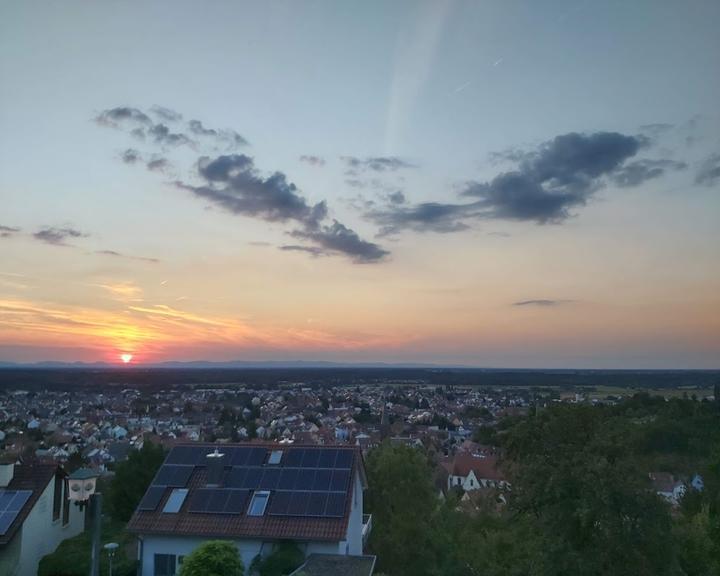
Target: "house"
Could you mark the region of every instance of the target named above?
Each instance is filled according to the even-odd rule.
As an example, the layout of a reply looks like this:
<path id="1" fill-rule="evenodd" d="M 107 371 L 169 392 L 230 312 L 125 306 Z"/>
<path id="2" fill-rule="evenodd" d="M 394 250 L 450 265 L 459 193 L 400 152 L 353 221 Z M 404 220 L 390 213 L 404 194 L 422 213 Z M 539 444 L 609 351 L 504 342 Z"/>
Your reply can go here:
<path id="1" fill-rule="evenodd" d="M 678 505 L 682 497 L 686 491 L 686 487 L 685 483 L 675 478 L 672 474 L 664 472 L 651 472 L 649 475 L 653 488 L 657 494 L 674 506 Z"/>
<path id="2" fill-rule="evenodd" d="M 0 463 L 0 573 L 4 576 L 36 576 L 41 557 L 54 551 L 61 542 L 82 532 L 84 525 L 84 515 L 77 506 L 71 505 L 67 497 L 66 473 L 57 464 L 25 463 L 10 462 Z"/>
<path id="3" fill-rule="evenodd" d="M 219 444 L 189 444 L 175 446 L 169 453 L 128 524 L 128 530 L 139 537 L 138 553 L 143 576 L 172 576 L 177 573 L 184 557 L 207 539 L 224 539 L 235 542 L 246 568 L 256 556 L 270 554 L 277 542 L 290 540 L 296 542 L 307 554 L 325 554 L 359 556 L 363 554 L 363 544 L 371 528 L 371 518 L 363 513 L 363 491 L 367 485 L 361 451 L 355 446 L 326 446 L 262 443 Z"/>
<path id="4" fill-rule="evenodd" d="M 505 488 L 509 486 L 502 471 L 498 466 L 497 456 L 493 454 L 475 454 L 467 452 L 458 452 L 453 459 L 440 463 L 448 470 L 447 488 L 460 487 L 465 491 L 476 490 L 482 488 Z"/>

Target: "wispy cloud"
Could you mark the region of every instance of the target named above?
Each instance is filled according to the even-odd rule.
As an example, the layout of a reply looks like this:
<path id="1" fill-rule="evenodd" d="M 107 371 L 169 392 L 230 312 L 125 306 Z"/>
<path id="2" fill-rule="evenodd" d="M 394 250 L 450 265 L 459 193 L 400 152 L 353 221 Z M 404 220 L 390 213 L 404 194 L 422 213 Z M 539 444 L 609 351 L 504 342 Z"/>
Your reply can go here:
<path id="1" fill-rule="evenodd" d="M 58 246 L 71 246 L 67 242 L 68 239 L 76 239 L 89 237 L 89 235 L 71 227 L 45 227 L 32 234 L 33 238 L 47 244 Z"/>
<path id="2" fill-rule="evenodd" d="M 20 228 L 2 225 L 0 225 L 0 238 L 8 238 L 20 232 L 21 230 Z"/>
<path id="3" fill-rule="evenodd" d="M 160 261 L 158 258 L 139 256 L 128 255 L 114 250 L 98 250 L 94 253 L 101 255 L 105 255 L 113 257 L 146 262 L 153 263 L 159 263 Z"/>
<path id="4" fill-rule="evenodd" d="M 554 307 L 566 304 L 573 303 L 573 300 L 564 299 L 560 300 L 556 299 L 529 299 L 531 300 L 526 300 L 514 302 L 511 306 L 522 307 Z"/>

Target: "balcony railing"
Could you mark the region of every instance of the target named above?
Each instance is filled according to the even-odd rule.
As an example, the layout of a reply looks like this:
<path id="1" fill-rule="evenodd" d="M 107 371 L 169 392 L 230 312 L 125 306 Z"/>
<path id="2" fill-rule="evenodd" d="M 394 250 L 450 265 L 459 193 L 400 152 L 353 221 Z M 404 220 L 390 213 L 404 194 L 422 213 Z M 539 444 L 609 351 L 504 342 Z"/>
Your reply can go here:
<path id="1" fill-rule="evenodd" d="M 368 514 L 364 514 L 362 522 L 362 536 L 363 546 L 366 546 L 370 533 L 372 529 L 372 515 Z"/>

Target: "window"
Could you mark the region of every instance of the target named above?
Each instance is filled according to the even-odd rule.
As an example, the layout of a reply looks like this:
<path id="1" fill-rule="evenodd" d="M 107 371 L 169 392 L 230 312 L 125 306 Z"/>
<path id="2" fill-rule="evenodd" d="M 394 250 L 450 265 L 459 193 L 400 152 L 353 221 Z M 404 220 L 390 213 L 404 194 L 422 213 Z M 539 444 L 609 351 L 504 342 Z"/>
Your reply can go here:
<path id="1" fill-rule="evenodd" d="M 63 500 L 62 501 L 63 491 L 63 479 L 59 473 L 56 473 L 54 480 L 53 510 L 53 521 L 56 521 L 60 519 Z"/>
<path id="2" fill-rule="evenodd" d="M 176 559 L 175 555 L 167 554 L 154 554 L 154 576 L 175 576 L 176 572 Z"/>
<path id="3" fill-rule="evenodd" d="M 188 489 L 174 489 L 170 495 L 163 509 L 163 513 L 178 513 L 182 506 L 188 493 Z"/>
<path id="4" fill-rule="evenodd" d="M 248 516 L 263 516 L 269 497 L 270 492 L 264 491 L 258 491 L 260 492 L 255 492 L 251 501 L 248 512 Z"/>
<path id="5" fill-rule="evenodd" d="M 268 459 L 268 464 L 275 465 L 279 464 L 280 462 L 282 457 L 283 451 L 279 450 L 275 450 L 270 453 L 270 455 Z"/>
<path id="6" fill-rule="evenodd" d="M 65 492 L 63 500 L 62 521 L 62 525 L 65 526 L 69 523 L 70 509 L 70 505 L 71 503 L 68 497 L 68 487 L 67 483 L 63 483 L 65 484 Z"/>
<path id="7" fill-rule="evenodd" d="M 473 479 L 470 479 L 470 487 L 473 487 L 474 486 L 474 482 Z"/>

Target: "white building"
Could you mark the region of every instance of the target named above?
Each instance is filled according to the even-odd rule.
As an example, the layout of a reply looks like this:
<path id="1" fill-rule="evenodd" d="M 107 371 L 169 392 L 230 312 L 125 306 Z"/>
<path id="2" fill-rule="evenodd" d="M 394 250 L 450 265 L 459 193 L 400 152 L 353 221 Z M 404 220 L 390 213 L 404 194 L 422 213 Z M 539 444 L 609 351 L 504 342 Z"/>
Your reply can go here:
<path id="1" fill-rule="evenodd" d="M 55 464 L 19 464 L 13 463 L 0 463 L 0 575 L 5 576 L 36 576 L 40 559 L 55 550 L 61 542 L 82 532 L 84 525 L 84 516 L 77 506 L 71 504 L 67 497 L 66 473 Z"/>
<path id="2" fill-rule="evenodd" d="M 360 449 L 350 446 L 303 446 L 292 444 L 254 444 L 195 445 L 175 446 L 156 476 L 128 525 L 128 529 L 139 536 L 138 552 L 143 576 L 174 576 L 179 571 L 183 558 L 208 539 L 224 539 L 235 542 L 247 570 L 255 557 L 270 554 L 277 543 L 290 540 L 297 543 L 305 553 L 360 556 L 371 526 L 371 518 L 363 515 L 363 491 L 367 485 Z"/>

